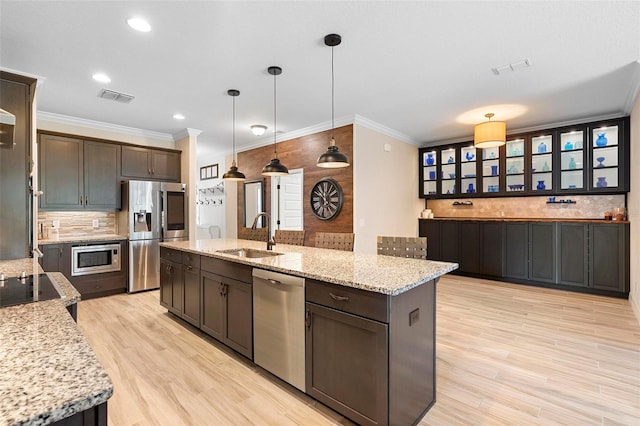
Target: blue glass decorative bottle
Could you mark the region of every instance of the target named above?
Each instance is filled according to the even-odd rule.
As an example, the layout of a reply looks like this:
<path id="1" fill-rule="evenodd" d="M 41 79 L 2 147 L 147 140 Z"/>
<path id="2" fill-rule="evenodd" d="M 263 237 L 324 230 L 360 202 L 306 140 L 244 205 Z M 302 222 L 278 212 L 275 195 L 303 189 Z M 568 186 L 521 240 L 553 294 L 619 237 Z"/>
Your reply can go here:
<path id="1" fill-rule="evenodd" d="M 429 166 L 434 164 L 435 160 L 432 153 L 427 153 L 426 164 L 427 165 Z"/>
<path id="2" fill-rule="evenodd" d="M 606 180 L 606 177 L 597 177 L 598 181 L 596 183 L 596 187 L 600 188 L 607 187 L 608 184 Z"/>
<path id="3" fill-rule="evenodd" d="M 536 185 L 537 190 L 545 190 L 546 188 L 544 181 L 545 180 L 539 180 L 537 186 Z"/>
<path id="4" fill-rule="evenodd" d="M 547 149 L 546 144 L 543 142 L 541 142 L 538 147 L 538 153 L 545 153 Z"/>

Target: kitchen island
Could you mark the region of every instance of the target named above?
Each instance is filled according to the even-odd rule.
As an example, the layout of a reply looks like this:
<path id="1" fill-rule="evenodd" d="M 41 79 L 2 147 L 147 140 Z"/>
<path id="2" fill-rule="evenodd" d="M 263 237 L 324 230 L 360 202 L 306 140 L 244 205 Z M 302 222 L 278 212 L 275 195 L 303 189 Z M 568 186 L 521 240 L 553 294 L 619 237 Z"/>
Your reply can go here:
<path id="1" fill-rule="evenodd" d="M 61 272 L 51 272 L 46 274 L 59 294 L 59 298 L 0 308 L 0 352 L 3 364 L 0 370 L 0 425 L 47 425 L 61 420 L 83 423 L 90 420 L 91 424 L 106 425 L 106 405 L 113 392 L 112 382 L 95 356 L 91 348 L 79 330 L 72 315 L 81 296 Z M 0 271 L 6 278 L 19 276 L 24 271 L 27 275 L 43 273 L 35 259 L 0 261 Z"/>
<path id="2" fill-rule="evenodd" d="M 305 385 L 301 387 L 307 394 L 361 425 L 416 424 L 435 402 L 435 286 L 440 276 L 457 269 L 458 264 L 279 244 L 274 246 L 272 254 L 266 253 L 266 242 L 230 239 L 161 243 L 161 304 L 174 314 L 186 320 L 211 336 L 252 360 L 256 285 L 253 280 L 254 299 L 252 304 L 252 270 L 259 269 L 302 278 L 306 281 L 304 309 L 294 313 L 304 330 Z"/>

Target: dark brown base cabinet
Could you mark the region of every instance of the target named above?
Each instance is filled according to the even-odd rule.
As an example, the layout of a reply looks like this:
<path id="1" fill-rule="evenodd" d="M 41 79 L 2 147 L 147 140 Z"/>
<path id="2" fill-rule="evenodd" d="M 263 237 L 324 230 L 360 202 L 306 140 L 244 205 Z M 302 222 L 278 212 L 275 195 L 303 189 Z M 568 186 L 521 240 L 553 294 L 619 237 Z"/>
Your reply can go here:
<path id="1" fill-rule="evenodd" d="M 460 269 L 452 273 L 520 283 L 553 287 L 628 298 L 629 288 L 629 223 L 551 222 L 533 222 L 464 220 L 420 220 L 420 235 L 428 238 L 427 259 L 460 263 Z"/>
<path id="2" fill-rule="evenodd" d="M 389 296 L 307 279 L 306 393 L 357 423 L 364 425 L 405 425 L 417 423 L 435 401 L 435 280 L 396 296 Z M 347 301 L 335 301 L 345 297 Z"/>
<path id="3" fill-rule="evenodd" d="M 253 354 L 252 268 L 248 266 L 220 260 L 172 249 L 161 247 L 160 282 L 160 304 L 173 314 L 181 318 L 237 352 L 252 360 Z"/>
<path id="4" fill-rule="evenodd" d="M 50 424 L 53 426 L 107 426 L 107 402 L 103 403 L 55 422 Z"/>
<path id="5" fill-rule="evenodd" d="M 40 265 L 45 272 L 61 272 L 78 291 L 81 295 L 81 299 L 85 300 L 126 292 L 127 288 L 128 266 L 128 244 L 124 241 L 120 241 L 120 258 L 121 270 L 116 272 L 112 272 L 75 276 L 71 276 L 71 247 L 79 244 L 72 243 L 48 244 L 40 246 L 43 255 L 39 260 Z M 114 244 L 114 241 L 96 241 L 91 244 Z"/>

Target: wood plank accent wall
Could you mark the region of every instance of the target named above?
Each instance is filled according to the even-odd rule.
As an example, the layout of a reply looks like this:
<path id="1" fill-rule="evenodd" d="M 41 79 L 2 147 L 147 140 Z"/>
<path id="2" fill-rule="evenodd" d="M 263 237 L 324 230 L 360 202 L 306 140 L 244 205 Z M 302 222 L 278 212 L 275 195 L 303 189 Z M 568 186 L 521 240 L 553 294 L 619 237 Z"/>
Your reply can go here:
<path id="1" fill-rule="evenodd" d="M 351 163 L 350 167 L 335 169 L 326 169 L 318 167 L 316 163 L 319 156 L 324 153 L 329 145 L 331 130 L 317 133 L 277 143 L 278 159 L 289 169 L 304 168 L 303 197 L 303 226 L 306 231 L 305 246 L 315 246 L 315 232 L 353 232 L 353 125 L 348 125 L 335 129 L 334 133 L 337 145 L 342 153 L 347 155 Z M 343 188 L 344 200 L 342 210 L 335 219 L 327 221 L 320 220 L 314 216 L 310 208 L 309 197 L 313 185 L 320 179 L 325 177 L 330 177 L 336 180 Z M 238 167 L 246 176 L 247 180 L 263 178 L 261 174 L 262 168 L 272 159 L 274 145 L 266 146 L 238 153 Z M 238 185 L 238 227 L 243 227 L 243 204 L 244 196 L 243 185 Z M 271 215 L 271 177 L 265 177 L 265 201 L 266 211 Z"/>

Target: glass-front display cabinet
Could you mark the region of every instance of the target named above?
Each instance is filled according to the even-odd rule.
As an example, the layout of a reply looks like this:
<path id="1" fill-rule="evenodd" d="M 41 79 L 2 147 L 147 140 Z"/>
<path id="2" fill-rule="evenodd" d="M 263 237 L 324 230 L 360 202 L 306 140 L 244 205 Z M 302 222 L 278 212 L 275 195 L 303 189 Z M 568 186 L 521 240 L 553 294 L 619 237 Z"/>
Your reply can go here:
<path id="1" fill-rule="evenodd" d="M 436 195 L 438 194 L 437 165 L 437 150 L 431 150 L 422 153 L 422 196 Z"/>
<path id="2" fill-rule="evenodd" d="M 553 134 L 545 134 L 538 136 L 533 136 L 530 138 L 531 150 L 531 160 L 530 164 L 531 180 L 531 191 L 536 192 L 553 191 L 553 159 L 554 141 Z"/>
<path id="3" fill-rule="evenodd" d="M 456 170 L 457 166 L 457 151 L 454 147 L 442 149 L 440 152 L 441 168 L 441 193 L 444 195 L 453 195 L 457 194 L 456 178 L 457 176 Z"/>
<path id="4" fill-rule="evenodd" d="M 624 123 L 619 121 L 612 121 L 608 122 L 598 123 L 590 127 L 589 131 L 590 162 L 591 177 L 589 181 L 589 190 L 597 192 L 609 192 L 616 189 L 624 189 L 627 181 L 629 180 L 629 167 L 623 167 L 623 160 L 628 161 L 628 152 L 625 156 L 623 144 L 621 143 L 623 134 L 625 131 Z"/>
<path id="5" fill-rule="evenodd" d="M 560 154 L 559 161 L 559 181 L 557 182 L 558 188 L 561 192 L 577 192 L 586 190 L 586 180 L 587 172 L 585 168 L 587 151 L 585 142 L 586 132 L 584 125 L 557 130 Z"/>
<path id="6" fill-rule="evenodd" d="M 506 192 L 523 192 L 525 188 L 525 139 L 522 137 L 515 136 L 513 137 L 508 137 L 505 146 L 505 152 L 506 158 L 505 162 L 506 174 Z"/>
<path id="7" fill-rule="evenodd" d="M 501 149 L 498 147 L 479 149 L 482 157 L 481 163 L 482 177 L 482 193 L 496 193 L 501 192 L 500 171 L 500 158 Z"/>
<path id="8" fill-rule="evenodd" d="M 477 194 L 477 151 L 478 151 L 472 143 L 471 145 L 461 147 L 460 152 L 460 165 L 461 163 L 460 171 L 461 179 L 460 194 Z"/>

